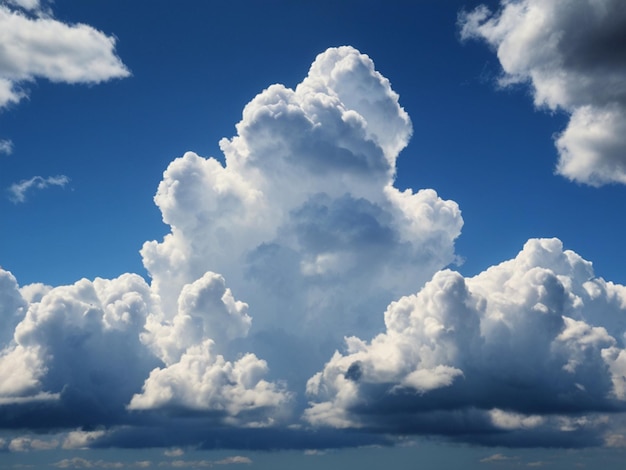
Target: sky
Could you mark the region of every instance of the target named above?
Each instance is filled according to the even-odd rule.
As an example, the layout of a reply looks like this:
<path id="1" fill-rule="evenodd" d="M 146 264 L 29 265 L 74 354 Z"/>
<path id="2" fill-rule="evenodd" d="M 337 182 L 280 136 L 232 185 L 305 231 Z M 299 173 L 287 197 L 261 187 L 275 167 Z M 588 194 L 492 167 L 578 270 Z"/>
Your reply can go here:
<path id="1" fill-rule="evenodd" d="M 626 5 L 620 0 L 277 1 L 3 0 L 0 9 L 0 468 L 347 468 L 461 468 L 622 468 L 626 443 L 626 295 L 623 202 L 626 195 L 626 41 Z"/>

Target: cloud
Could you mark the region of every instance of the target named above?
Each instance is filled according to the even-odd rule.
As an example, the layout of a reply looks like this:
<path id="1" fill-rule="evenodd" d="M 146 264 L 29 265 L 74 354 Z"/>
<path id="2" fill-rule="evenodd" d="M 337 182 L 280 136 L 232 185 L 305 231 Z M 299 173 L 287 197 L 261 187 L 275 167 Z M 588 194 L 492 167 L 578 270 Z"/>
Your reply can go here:
<path id="1" fill-rule="evenodd" d="M 110 469 L 123 468 L 127 468 L 126 464 L 121 462 L 98 460 L 90 460 L 78 457 L 76 457 L 69 459 L 63 459 L 51 465 L 58 468 L 74 468 L 78 469 L 85 468 L 106 468 Z M 131 467 L 144 468 L 149 467 L 144 460 L 140 462 L 135 462 Z"/>
<path id="2" fill-rule="evenodd" d="M 46 440 L 38 439 L 27 437 L 19 437 L 11 440 L 7 448 L 12 452 L 21 452 L 36 451 L 49 450 L 57 448 L 59 444 L 57 440 Z"/>
<path id="3" fill-rule="evenodd" d="M 547 2 L 540 0 L 503 1 L 500 9 L 494 14 L 485 5 L 460 15 L 461 34 L 464 39 L 473 38 L 483 40 L 495 49 L 504 72 L 500 82 L 504 85 L 527 83 L 532 87 L 535 105 L 553 110 L 562 109 L 571 115 L 567 128 L 555 139 L 559 155 L 557 172 L 571 180 L 595 186 L 610 183 L 626 183 L 626 148 L 622 137 L 626 127 L 626 86 L 623 78 L 626 71 L 626 60 L 620 52 L 626 45 L 626 8 L 621 0 L 580 1 L 562 0 Z"/>
<path id="4" fill-rule="evenodd" d="M 411 122 L 386 78 L 376 71 L 370 58 L 349 47 L 332 48 L 316 57 L 306 78 L 294 89 L 274 84 L 255 97 L 245 108 L 235 137 L 221 141 L 226 163 L 189 153 L 171 162 L 154 198 L 172 232 L 161 241 L 146 242 L 141 253 L 151 278 L 150 286 L 138 275 L 125 274 L 115 279 L 81 280 L 72 285 L 53 287 L 37 284 L 21 287 L 9 272 L 0 271 L 7 327 L 0 356 L 0 372 L 14 378 L 0 386 L 0 422 L 3 427 L 30 427 L 71 430 L 63 442 L 71 447 L 108 445 L 123 439 L 126 446 L 155 441 L 159 429 L 176 427 L 178 440 L 165 445 L 194 445 L 216 439 L 233 448 L 252 438 L 262 447 L 318 448 L 387 441 L 375 435 L 340 436 L 332 430 L 319 433 L 301 428 L 299 417 L 305 404 L 304 385 L 348 333 L 371 334 L 383 325 L 378 314 L 389 301 L 415 289 L 441 268 L 455 261 L 454 244 L 463 222 L 456 202 L 443 200 L 431 189 L 400 191 L 393 186 L 396 160 L 412 133 Z M 66 181 L 35 178 L 14 188 L 15 199 L 24 199 L 27 189 Z M 189 425 L 188 416 L 197 416 L 198 426 Z M 106 427 L 110 432 L 82 430 Z"/>
<path id="5" fill-rule="evenodd" d="M 23 85 L 38 78 L 45 78 L 53 82 L 74 83 L 98 83 L 115 78 L 129 77 L 130 72 L 115 54 L 115 38 L 106 35 L 90 26 L 83 24 L 68 25 L 53 18 L 49 12 L 40 9 L 40 3 L 35 0 L 15 0 L 9 3 L 22 9 L 14 9 L 6 4 L 0 5 L 0 42 L 4 45 L 0 54 L 0 108 L 19 101 L 27 95 Z"/>
<path id="6" fill-rule="evenodd" d="M 26 193 L 34 189 L 40 190 L 45 189 L 51 186 L 56 186 L 63 187 L 69 183 L 69 178 L 64 175 L 59 175 L 57 176 L 51 176 L 46 178 L 39 176 L 35 176 L 27 180 L 23 180 L 18 183 L 12 184 L 8 189 L 10 195 L 10 199 L 15 203 L 22 203 L 26 201 Z"/>
<path id="7" fill-rule="evenodd" d="M 398 435 L 437 434 L 459 440 L 494 445 L 591 445 L 617 441 L 623 430 L 612 417 L 624 410 L 626 365 L 624 346 L 626 288 L 595 277 L 590 263 L 562 246 L 559 240 L 530 240 L 518 256 L 469 279 L 445 268 L 455 262 L 454 243 L 464 222 L 457 204 L 428 189 L 399 191 L 394 185 L 397 158 L 412 134 L 411 122 L 387 80 L 376 70 L 370 58 L 351 47 L 330 48 L 316 58 L 304 80 L 293 89 L 276 84 L 260 92 L 245 108 L 235 136 L 221 141 L 224 163 L 189 152 L 169 163 L 154 199 L 171 231 L 160 241 L 147 241 L 140 252 L 151 281 L 129 272 L 114 279 L 82 279 L 69 286 L 20 285 L 10 272 L 0 270 L 0 376 L 11 379 L 0 382 L 0 427 L 64 433 L 56 439 L 65 448 L 123 447 L 293 449 L 320 449 L 372 444 L 389 445 Z M 95 462 L 69 459 L 56 465 L 81 467 Z"/>
<path id="8" fill-rule="evenodd" d="M 146 242 L 141 252 L 154 289 L 162 301 L 164 319 L 170 323 L 183 287 L 202 277 L 208 269 L 221 274 L 234 292 L 253 308 L 253 319 L 248 336 L 232 343 L 269 361 L 271 377 L 297 381 L 303 386 L 306 379 L 348 333 L 370 334 L 382 327 L 377 313 L 391 300 L 425 282 L 436 270 L 455 261 L 453 240 L 459 235 L 463 220 L 456 202 L 443 200 L 431 189 L 401 192 L 393 186 L 396 159 L 412 133 L 411 123 L 387 80 L 375 69 L 372 60 L 350 47 L 332 48 L 317 57 L 305 78 L 294 90 L 275 83 L 255 97 L 245 108 L 235 137 L 219 142 L 225 156 L 225 166 L 213 158 L 204 158 L 190 152 L 170 163 L 154 198 L 172 232 L 161 241 Z"/>
<path id="9" fill-rule="evenodd" d="M 172 448 L 174 449 L 169 449 L 165 451 L 164 450 L 164 455 L 168 457 L 179 457 L 183 455 L 184 455 L 184 451 L 180 448 Z"/>
<path id="10" fill-rule="evenodd" d="M 18 7 L 22 8 L 26 10 L 36 10 L 40 9 L 41 5 L 39 0 L 8 0 L 7 3 L 11 4 Z"/>
<path id="11" fill-rule="evenodd" d="M 479 460 L 479 462 L 483 463 L 487 463 L 498 462 L 504 461 L 519 460 L 519 457 L 508 457 L 500 453 L 497 453 L 484 458 Z"/>
<path id="12" fill-rule="evenodd" d="M 5 140 L 0 140 L 0 154 L 11 155 L 13 151 L 13 143 L 11 140 L 3 139 Z"/>
<path id="13" fill-rule="evenodd" d="M 389 305 L 385 313 L 386 331 L 367 341 L 354 337 L 346 337 L 346 353 L 336 352 L 321 372 L 309 380 L 307 390 L 312 401 L 304 416 L 312 425 L 375 430 L 379 432 L 440 434 L 488 444 L 510 445 L 514 438 L 519 445 L 540 441 L 544 445 L 579 445 L 584 434 L 588 444 L 601 442 L 612 412 L 626 410 L 625 378 L 624 321 L 626 310 L 626 288 L 595 277 L 590 263 L 572 251 L 564 250 L 559 239 L 529 240 L 517 257 L 493 267 L 470 279 L 450 270 L 439 271 L 417 294 L 403 297 Z"/>
<path id="14" fill-rule="evenodd" d="M 100 438 L 105 435 L 106 432 L 102 430 L 96 431 L 81 431 L 73 431 L 68 433 L 62 444 L 62 449 L 85 449 L 89 448 L 92 443 L 96 441 Z"/>

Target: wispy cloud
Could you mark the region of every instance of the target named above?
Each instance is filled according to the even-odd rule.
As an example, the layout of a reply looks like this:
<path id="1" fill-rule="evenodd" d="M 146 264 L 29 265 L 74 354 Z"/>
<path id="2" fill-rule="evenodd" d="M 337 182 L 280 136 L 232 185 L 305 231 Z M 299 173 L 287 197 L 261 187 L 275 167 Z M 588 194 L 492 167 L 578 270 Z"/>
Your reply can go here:
<path id="1" fill-rule="evenodd" d="M 479 460 L 479 462 L 484 463 L 490 463 L 508 461 L 517 460 L 520 458 L 518 457 L 510 457 L 500 453 L 495 453 L 497 454 L 494 454 Z"/>
<path id="2" fill-rule="evenodd" d="M 26 195 L 29 191 L 36 190 L 42 190 L 52 186 L 64 187 L 70 181 L 68 177 L 64 175 L 60 175 L 56 176 L 51 176 L 46 178 L 39 176 L 35 176 L 27 180 L 23 180 L 18 183 L 12 184 L 8 189 L 10 195 L 10 199 L 15 203 L 22 203 L 26 201 Z"/>
<path id="3" fill-rule="evenodd" d="M 0 140 L 0 154 L 10 155 L 13 151 L 13 142 L 10 140 L 4 139 L 6 140 Z"/>

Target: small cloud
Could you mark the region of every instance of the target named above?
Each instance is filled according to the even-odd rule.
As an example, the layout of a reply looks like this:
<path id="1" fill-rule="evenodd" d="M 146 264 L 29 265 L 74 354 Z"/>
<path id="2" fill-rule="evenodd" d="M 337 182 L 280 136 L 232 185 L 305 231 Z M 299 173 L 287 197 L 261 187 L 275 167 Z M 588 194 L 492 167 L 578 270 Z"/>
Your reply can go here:
<path id="1" fill-rule="evenodd" d="M 39 9 L 41 5 L 39 0 L 8 0 L 8 3 L 12 5 L 16 6 L 25 10 L 37 10 Z"/>
<path id="2" fill-rule="evenodd" d="M 15 203 L 21 203 L 25 202 L 27 192 L 32 189 L 45 189 L 50 186 L 58 186 L 63 187 L 70 181 L 68 177 L 64 175 L 58 175 L 45 178 L 39 176 L 35 176 L 27 180 L 23 180 L 18 183 L 15 183 L 10 186 L 8 190 L 10 194 L 10 199 Z"/>
<path id="3" fill-rule="evenodd" d="M 11 452 L 23 452 L 45 450 L 49 450 L 57 448 L 59 444 L 57 440 L 49 440 L 49 441 L 38 439 L 33 439 L 29 437 L 18 437 L 11 440 L 8 447 Z"/>
<path id="4" fill-rule="evenodd" d="M 478 461 L 481 463 L 491 463 L 496 462 L 507 461 L 518 460 L 518 457 L 509 457 L 504 455 L 500 453 L 497 453 L 482 459 Z"/>
<path id="5" fill-rule="evenodd" d="M 168 457 L 179 457 L 183 455 L 184 453 L 184 451 L 180 448 L 176 448 L 172 449 L 169 449 L 164 451 L 164 455 Z"/>
<path id="6" fill-rule="evenodd" d="M 620 448 L 626 448 L 626 435 L 619 433 L 611 433 L 605 437 L 605 444 L 607 447 Z"/>
<path id="7" fill-rule="evenodd" d="M 4 140 L 0 140 L 0 154 L 11 155 L 13 151 L 13 143 L 11 140 L 5 139 Z"/>
<path id="8" fill-rule="evenodd" d="M 244 456 L 232 456 L 215 462 L 216 465 L 238 464 L 251 464 L 252 462 L 253 461 L 249 458 Z"/>
<path id="9" fill-rule="evenodd" d="M 124 468 L 127 466 L 121 462 L 115 462 L 100 460 L 94 461 L 76 457 L 71 459 L 64 459 L 56 463 L 52 464 L 52 466 L 65 469 L 67 468 L 71 469 L 94 468 L 102 468 L 111 469 Z M 139 468 L 145 468 L 144 466 Z"/>
<path id="10" fill-rule="evenodd" d="M 534 462 L 530 462 L 526 465 L 529 467 L 540 467 L 546 465 L 546 462 L 540 461 L 536 461 Z"/>
<path id="11" fill-rule="evenodd" d="M 312 456 L 325 455 L 326 453 L 326 451 L 318 449 L 307 449 L 304 451 L 304 455 L 308 456 Z"/>
<path id="12" fill-rule="evenodd" d="M 62 445 L 63 449 L 84 449 L 89 448 L 91 444 L 99 438 L 105 435 L 105 431 L 93 431 L 89 432 L 81 431 L 73 431 L 68 434 Z"/>

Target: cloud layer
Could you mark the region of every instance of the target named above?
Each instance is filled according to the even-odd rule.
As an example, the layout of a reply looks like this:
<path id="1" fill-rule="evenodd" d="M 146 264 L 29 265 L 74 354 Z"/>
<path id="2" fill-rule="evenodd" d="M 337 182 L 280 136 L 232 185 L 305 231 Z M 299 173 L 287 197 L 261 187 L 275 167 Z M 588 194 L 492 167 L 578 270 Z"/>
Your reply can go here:
<path id="1" fill-rule="evenodd" d="M 0 268 L 0 377 L 0 428 L 64 432 L 47 440 L 17 435 L 13 448 L 112 446 L 288 447 L 315 448 L 389 442 L 389 435 L 433 433 L 486 444 L 586 445 L 619 440 L 623 433 L 611 415 L 624 410 L 626 365 L 624 346 L 626 288 L 595 277 L 590 263 L 553 240 L 530 240 L 518 256 L 469 279 L 445 268 L 455 262 L 454 242 L 464 224 L 457 203 L 441 199 L 433 189 L 399 191 L 394 185 L 396 160 L 412 134 L 411 122 L 387 80 L 376 70 L 370 58 L 351 47 L 330 48 L 315 59 L 305 79 L 293 90 L 277 83 L 262 91 L 246 106 L 234 137 L 222 140 L 223 161 L 188 153 L 174 160 L 165 171 L 154 200 L 171 230 L 161 241 L 146 241 L 141 252 L 151 283 L 132 273 L 113 279 L 82 279 L 70 286 L 19 285 L 12 274 Z"/>
<path id="2" fill-rule="evenodd" d="M 546 2 L 541 0 L 502 1 L 500 11 L 493 13 L 484 5 L 460 16 L 462 38 L 479 38 L 495 48 L 504 73 L 500 83 L 506 85 L 529 82 L 533 89 L 535 105 L 553 110 L 563 110 L 571 115 L 567 128 L 557 137 L 556 144 L 559 154 L 557 172 L 569 179 L 596 186 L 608 183 L 626 183 L 626 148 L 623 138 L 626 127 L 626 59 L 622 53 L 626 44 L 626 5 L 620 0 L 562 0 Z"/>

